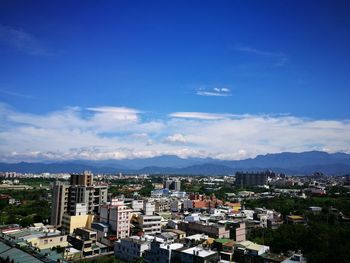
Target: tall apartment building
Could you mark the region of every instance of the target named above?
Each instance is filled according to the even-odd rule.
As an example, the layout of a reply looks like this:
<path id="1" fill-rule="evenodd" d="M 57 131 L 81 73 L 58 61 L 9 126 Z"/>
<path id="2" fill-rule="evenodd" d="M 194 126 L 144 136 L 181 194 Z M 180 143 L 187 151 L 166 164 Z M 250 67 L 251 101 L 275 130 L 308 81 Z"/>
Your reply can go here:
<path id="1" fill-rule="evenodd" d="M 89 171 L 85 171 L 81 174 L 71 174 L 70 181 L 70 185 L 77 185 L 92 186 L 93 184 L 93 174 Z"/>
<path id="2" fill-rule="evenodd" d="M 62 218 L 64 213 L 68 211 L 69 195 L 69 185 L 63 183 L 59 181 L 56 181 L 53 186 L 52 191 L 52 201 L 51 220 L 51 224 L 57 227 L 57 226 L 61 226 L 61 224 Z"/>
<path id="3" fill-rule="evenodd" d="M 100 218 L 100 222 L 109 224 L 112 230 L 115 231 L 117 239 L 129 237 L 130 233 L 130 217 L 133 210 L 128 207 L 124 205 L 124 201 L 112 200 L 111 205 L 104 205 L 101 207 Z"/>
<path id="4" fill-rule="evenodd" d="M 267 184 L 267 182 L 268 178 L 271 173 L 270 171 L 265 171 L 267 172 L 255 172 L 257 173 L 249 172 L 246 173 L 242 172 L 237 172 L 235 175 L 235 185 L 239 187 L 254 186 L 263 185 Z"/>
<path id="5" fill-rule="evenodd" d="M 100 206 L 107 203 L 107 198 L 108 190 L 106 185 L 95 185 L 91 186 L 77 185 L 72 185 L 69 190 L 69 212 L 72 213 L 74 212 L 74 208 L 76 203 L 86 203 L 88 207 L 87 214 L 99 214 Z"/>
<path id="6" fill-rule="evenodd" d="M 180 191 L 181 189 L 181 182 L 179 180 L 169 179 L 164 182 L 164 188 L 166 188 L 170 190 L 176 191 Z"/>
<path id="7" fill-rule="evenodd" d="M 99 210 L 101 205 L 107 203 L 107 199 L 108 189 L 107 185 L 93 185 L 93 175 L 89 172 L 85 172 L 82 174 L 72 174 L 70 180 L 71 185 L 67 185 L 60 182 L 56 182 L 53 186 L 52 203 L 51 224 L 57 227 L 61 227 L 63 214 L 76 215 L 76 205 L 81 203 L 86 204 L 87 210 L 87 214 L 94 215 L 99 215 Z"/>

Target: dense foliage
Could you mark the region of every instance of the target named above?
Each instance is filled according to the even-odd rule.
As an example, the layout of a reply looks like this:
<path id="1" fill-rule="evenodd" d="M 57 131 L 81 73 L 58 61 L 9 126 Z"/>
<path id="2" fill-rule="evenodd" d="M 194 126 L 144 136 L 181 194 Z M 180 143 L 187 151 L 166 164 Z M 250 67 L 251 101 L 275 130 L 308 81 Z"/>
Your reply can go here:
<path id="1" fill-rule="evenodd" d="M 28 226 L 34 223 L 41 222 L 47 223 L 49 219 L 50 213 L 50 205 L 48 201 L 44 198 L 46 191 L 44 190 L 34 190 L 12 191 L 8 190 L 6 191 L 1 191 L 0 194 L 7 194 L 16 199 L 21 201 L 21 204 L 17 205 L 10 205 L 7 200 L 0 200 L 0 224 L 19 224 L 22 226 Z"/>
<path id="2" fill-rule="evenodd" d="M 291 212 L 304 215 L 307 219 L 307 225 L 289 225 L 285 224 L 281 226 L 276 230 L 266 229 L 254 229 L 250 234 L 248 238 L 258 243 L 262 244 L 269 245 L 272 251 L 278 253 L 301 249 L 310 262 L 350 262 L 348 255 L 350 248 L 350 223 L 342 221 L 336 212 L 332 212 L 331 207 L 335 207 L 345 214 L 350 214 L 350 199 L 345 197 L 336 198 L 324 197 L 314 197 L 306 199 L 292 198 L 280 198 L 252 200 L 247 202 L 247 206 L 252 207 L 263 207 L 272 208 L 282 212 L 284 216 Z M 307 211 L 308 206 L 320 206 L 323 208 L 321 214 L 313 214 Z"/>

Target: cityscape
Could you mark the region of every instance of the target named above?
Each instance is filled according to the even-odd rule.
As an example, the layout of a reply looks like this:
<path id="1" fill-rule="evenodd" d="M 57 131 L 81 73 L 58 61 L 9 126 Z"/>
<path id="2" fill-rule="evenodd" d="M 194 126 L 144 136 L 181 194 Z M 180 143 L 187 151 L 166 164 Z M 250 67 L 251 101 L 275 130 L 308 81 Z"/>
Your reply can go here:
<path id="1" fill-rule="evenodd" d="M 350 88 L 350 2 L 345 0 L 323 1 L 236 0 L 204 1 L 117 0 L 89 1 L 0 0 L 0 263 L 230 263 L 277 263 L 350 262 Z"/>

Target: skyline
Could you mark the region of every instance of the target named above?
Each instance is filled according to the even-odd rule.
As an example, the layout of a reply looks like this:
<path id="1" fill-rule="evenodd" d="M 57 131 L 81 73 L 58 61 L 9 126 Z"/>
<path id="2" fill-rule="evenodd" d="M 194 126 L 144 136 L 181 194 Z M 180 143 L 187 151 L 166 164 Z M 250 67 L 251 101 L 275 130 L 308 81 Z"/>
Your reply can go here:
<path id="1" fill-rule="evenodd" d="M 0 6 L 0 116 L 0 160 L 9 162 L 50 160 L 143 158 L 170 154 L 182 157 L 208 157 L 233 160 L 286 151 L 297 152 L 312 150 L 350 153 L 350 113 L 348 106 L 350 75 L 350 28 L 349 3 L 345 1 L 310 1 L 306 2 L 286 1 L 219 1 L 181 1 L 165 3 L 161 1 L 121 1 L 89 2 L 1 1 Z"/>

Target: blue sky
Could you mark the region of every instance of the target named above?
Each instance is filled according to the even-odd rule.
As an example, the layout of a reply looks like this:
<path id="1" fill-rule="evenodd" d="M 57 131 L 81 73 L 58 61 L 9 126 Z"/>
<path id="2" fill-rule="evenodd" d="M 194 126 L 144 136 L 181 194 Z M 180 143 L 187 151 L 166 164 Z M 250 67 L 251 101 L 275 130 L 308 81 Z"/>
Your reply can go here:
<path id="1" fill-rule="evenodd" d="M 0 1 L 0 117 L 1 159 L 6 161 L 52 159 L 89 158 L 93 159 L 146 157 L 167 154 L 176 154 L 183 157 L 193 156 L 238 159 L 271 152 L 313 150 L 350 151 L 349 129 L 350 67 L 350 3 L 345 1 L 74 1 Z M 299 135 L 292 141 L 275 139 L 284 138 L 286 134 Z M 79 143 L 71 141 L 76 136 Z"/>

